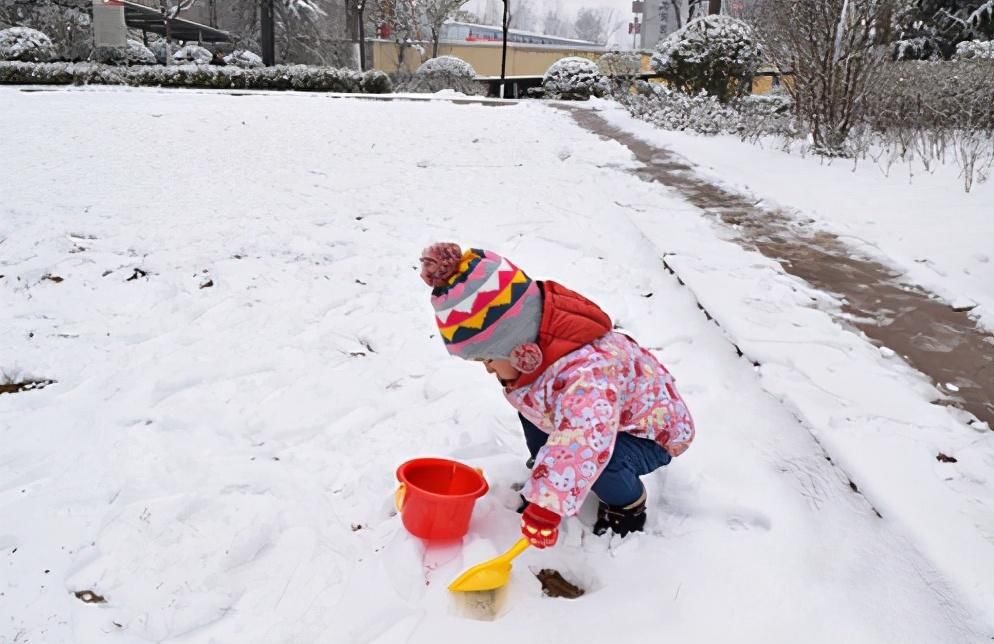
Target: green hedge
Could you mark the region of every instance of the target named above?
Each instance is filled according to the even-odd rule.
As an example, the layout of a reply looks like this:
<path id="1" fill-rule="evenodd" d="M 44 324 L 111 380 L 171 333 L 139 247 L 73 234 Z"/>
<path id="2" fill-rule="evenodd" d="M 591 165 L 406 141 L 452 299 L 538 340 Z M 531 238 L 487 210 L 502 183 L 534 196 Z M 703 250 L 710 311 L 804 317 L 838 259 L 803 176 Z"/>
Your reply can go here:
<path id="1" fill-rule="evenodd" d="M 0 62 L 0 84 L 55 85 L 110 85 L 229 89 L 290 90 L 354 93 L 388 93 L 392 91 L 390 79 L 382 72 L 374 70 L 363 73 L 352 70 L 301 65 L 285 65 L 254 69 L 231 67 L 187 65 L 173 66 L 142 66 L 122 67 L 90 63 L 42 63 Z"/>

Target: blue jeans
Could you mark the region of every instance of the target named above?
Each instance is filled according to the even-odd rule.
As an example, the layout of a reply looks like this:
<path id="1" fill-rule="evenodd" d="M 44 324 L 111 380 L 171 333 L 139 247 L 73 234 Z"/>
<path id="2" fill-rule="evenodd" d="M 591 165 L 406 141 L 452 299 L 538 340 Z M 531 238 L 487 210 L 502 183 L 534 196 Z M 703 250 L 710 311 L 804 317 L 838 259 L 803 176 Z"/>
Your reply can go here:
<path id="1" fill-rule="evenodd" d="M 644 489 L 639 478 L 671 462 L 671 456 L 664 448 L 654 441 L 634 436 L 624 432 L 619 431 L 612 456 L 591 488 L 601 501 L 613 506 L 625 506 L 638 500 Z M 547 442 L 549 435 L 542 431 L 519 413 L 529 453 L 534 457 L 542 446 Z"/>

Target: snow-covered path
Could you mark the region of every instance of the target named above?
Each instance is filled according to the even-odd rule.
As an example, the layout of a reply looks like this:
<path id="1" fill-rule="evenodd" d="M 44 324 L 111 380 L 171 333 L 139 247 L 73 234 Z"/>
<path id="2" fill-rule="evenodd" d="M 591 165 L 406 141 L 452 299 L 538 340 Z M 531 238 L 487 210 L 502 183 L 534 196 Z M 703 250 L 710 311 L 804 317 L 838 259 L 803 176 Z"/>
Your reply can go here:
<path id="1" fill-rule="evenodd" d="M 743 284 L 749 267 L 763 269 L 757 310 L 780 310 L 811 301 L 795 280 L 769 269 L 769 261 L 716 239 L 713 227 L 678 198 L 625 172 L 634 163 L 625 148 L 583 132 L 567 115 L 540 105 L 505 107 L 346 100 L 317 95 L 221 95 L 190 92 L 69 90 L 28 94 L 0 89 L 0 324 L 0 369 L 9 379 L 55 379 L 47 389 L 0 396 L 0 642 L 339 642 L 536 641 L 540 639 L 777 642 L 983 642 L 994 633 L 985 604 L 994 583 L 983 584 L 991 545 L 973 519 L 948 524 L 950 542 L 969 551 L 939 554 L 895 486 L 870 483 L 882 520 L 813 438 L 833 423 L 768 394 L 783 353 L 759 374 L 696 306 L 713 284 Z M 619 543 L 592 537 L 573 523 L 555 551 L 522 554 L 493 623 L 470 619 L 444 588 L 457 571 L 508 546 L 516 537 L 513 483 L 525 477 L 524 448 L 514 414 L 483 370 L 447 357 L 433 330 L 427 294 L 415 271 L 418 250 L 438 238 L 476 244 L 508 254 L 535 277 L 556 279 L 591 296 L 672 369 L 698 423 L 698 439 L 688 452 L 650 480 L 650 531 Z M 435 454 L 484 467 L 493 490 L 479 505 L 463 550 L 428 550 L 406 534 L 392 511 L 393 469 L 407 458 Z M 589 590 L 579 601 L 545 599 L 531 570 L 555 566 Z M 839 440 L 818 436 L 862 474 L 870 469 L 846 425 Z M 695 294 L 662 268 L 661 249 L 675 242 L 681 265 L 699 281 Z M 952 497 L 939 470 L 921 472 L 927 503 Z M 865 447 L 883 460 L 894 438 L 872 426 Z M 913 377 L 893 367 L 894 386 L 915 389 Z M 107 603 L 83 604 L 73 591 L 98 592 Z M 978 583 L 961 569 L 958 557 L 975 560 Z M 962 481 L 965 499 L 989 483 Z"/>

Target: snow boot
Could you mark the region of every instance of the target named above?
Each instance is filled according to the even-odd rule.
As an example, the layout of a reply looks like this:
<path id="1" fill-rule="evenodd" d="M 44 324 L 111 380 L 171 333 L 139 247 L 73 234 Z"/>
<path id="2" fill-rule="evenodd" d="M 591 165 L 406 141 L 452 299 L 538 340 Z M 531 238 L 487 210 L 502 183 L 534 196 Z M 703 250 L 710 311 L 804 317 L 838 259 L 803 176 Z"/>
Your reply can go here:
<path id="1" fill-rule="evenodd" d="M 599 503 L 597 519 L 592 532 L 596 535 L 603 535 L 609 530 L 622 537 L 632 532 L 643 532 L 646 520 L 645 512 L 647 495 L 644 488 L 642 495 L 634 502 L 625 506 L 612 506 L 603 502 Z"/>

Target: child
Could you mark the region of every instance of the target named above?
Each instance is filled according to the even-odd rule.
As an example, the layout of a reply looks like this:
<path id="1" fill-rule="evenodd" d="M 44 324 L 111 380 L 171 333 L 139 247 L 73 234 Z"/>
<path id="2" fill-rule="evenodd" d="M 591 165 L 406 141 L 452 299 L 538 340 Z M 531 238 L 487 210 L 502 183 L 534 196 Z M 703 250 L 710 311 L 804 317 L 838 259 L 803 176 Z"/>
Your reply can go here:
<path id="1" fill-rule="evenodd" d="M 539 549 L 556 544 L 561 518 L 575 515 L 590 490 L 600 499 L 595 535 L 611 530 L 621 536 L 644 529 L 646 492 L 639 478 L 663 466 L 685 451 L 694 437 L 694 424 L 670 374 L 652 354 L 626 335 L 613 331 L 611 320 L 596 304 L 552 281 L 535 282 L 510 261 L 490 251 L 471 249 L 464 253 L 456 243 L 437 243 L 423 250 L 421 277 L 433 289 L 432 300 L 438 327 L 449 354 L 480 362 L 502 382 L 507 400 L 517 409 L 534 466 L 521 494 L 528 503 L 522 514 L 522 534 Z"/>

